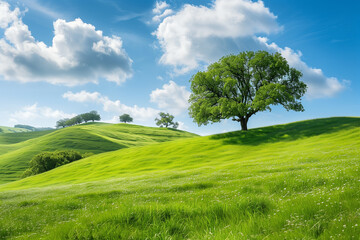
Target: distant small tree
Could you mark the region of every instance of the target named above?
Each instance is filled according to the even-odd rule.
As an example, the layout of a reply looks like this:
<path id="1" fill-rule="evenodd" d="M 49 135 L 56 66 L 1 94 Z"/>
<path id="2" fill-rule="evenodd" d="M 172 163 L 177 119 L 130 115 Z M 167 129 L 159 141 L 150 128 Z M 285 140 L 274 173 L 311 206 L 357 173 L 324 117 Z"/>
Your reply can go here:
<path id="1" fill-rule="evenodd" d="M 85 123 L 87 123 L 87 122 L 92 120 L 92 115 L 89 111 L 89 113 L 85 113 L 81 114 L 81 116 Z"/>
<path id="2" fill-rule="evenodd" d="M 61 119 L 57 121 L 56 126 L 57 128 L 71 126 L 85 122 L 92 121 L 99 121 L 101 118 L 99 114 L 95 111 L 91 111 L 91 112 L 80 114 L 72 118 L 68 119 L 69 118 L 63 119 Z"/>
<path id="3" fill-rule="evenodd" d="M 76 124 L 76 120 L 74 116 L 73 118 L 69 119 L 67 119 L 66 124 L 66 126 L 72 126 Z"/>
<path id="4" fill-rule="evenodd" d="M 169 128 L 167 127 L 173 126 L 171 127 L 176 129 L 179 125 L 178 122 L 173 122 L 174 116 L 169 114 L 169 113 L 160 112 L 159 114 L 160 118 L 155 118 L 155 122 L 157 126 L 164 127 Z"/>
<path id="5" fill-rule="evenodd" d="M 74 117 L 74 120 L 75 124 L 80 124 L 84 121 L 81 115 L 78 115 Z"/>
<path id="6" fill-rule="evenodd" d="M 56 122 L 56 128 L 58 128 L 62 127 L 63 128 L 67 126 L 67 121 L 70 119 L 66 118 L 65 119 L 61 119 Z"/>
<path id="7" fill-rule="evenodd" d="M 124 122 L 125 123 L 130 122 L 128 123 L 133 122 L 133 118 L 128 114 L 124 114 L 120 116 L 119 115 L 120 122 Z"/>
<path id="8" fill-rule="evenodd" d="M 90 116 L 90 120 L 94 121 L 92 122 L 96 121 L 100 121 L 101 119 L 100 115 L 96 112 L 98 111 L 93 111 L 89 112 Z"/>
<path id="9" fill-rule="evenodd" d="M 3 131 L 2 127 L 1 129 L 0 127 L 0 133 L 4 132 Z"/>

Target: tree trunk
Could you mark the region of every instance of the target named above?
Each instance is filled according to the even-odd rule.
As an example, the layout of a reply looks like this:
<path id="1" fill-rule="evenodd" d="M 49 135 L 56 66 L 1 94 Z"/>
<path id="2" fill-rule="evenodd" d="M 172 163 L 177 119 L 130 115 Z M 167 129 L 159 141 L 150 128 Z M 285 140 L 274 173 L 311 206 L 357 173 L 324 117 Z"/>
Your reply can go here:
<path id="1" fill-rule="evenodd" d="M 246 118 L 240 118 L 240 120 L 242 131 L 247 131 L 248 129 L 247 130 L 247 125 L 248 119 Z"/>

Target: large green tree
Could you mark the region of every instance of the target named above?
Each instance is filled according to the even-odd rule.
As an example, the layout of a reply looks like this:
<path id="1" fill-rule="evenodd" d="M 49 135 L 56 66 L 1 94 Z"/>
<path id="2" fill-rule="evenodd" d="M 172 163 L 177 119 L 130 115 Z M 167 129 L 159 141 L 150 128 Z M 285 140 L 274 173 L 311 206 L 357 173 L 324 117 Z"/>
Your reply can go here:
<path id="1" fill-rule="evenodd" d="M 242 130 L 247 130 L 247 125 L 249 118 L 258 112 L 270 110 L 272 105 L 281 105 L 287 110 L 304 111 L 304 108 L 300 101 L 306 90 L 306 84 L 300 80 L 302 73 L 294 68 L 289 67 L 287 61 L 278 53 L 272 54 L 265 51 L 249 51 L 234 55 L 230 55 L 222 58 L 208 67 L 206 71 L 199 72 L 192 77 L 191 82 L 191 91 L 189 113 L 196 123 L 205 125 L 211 122 L 218 122 L 224 119 L 232 118 L 233 121 L 240 122 Z"/>

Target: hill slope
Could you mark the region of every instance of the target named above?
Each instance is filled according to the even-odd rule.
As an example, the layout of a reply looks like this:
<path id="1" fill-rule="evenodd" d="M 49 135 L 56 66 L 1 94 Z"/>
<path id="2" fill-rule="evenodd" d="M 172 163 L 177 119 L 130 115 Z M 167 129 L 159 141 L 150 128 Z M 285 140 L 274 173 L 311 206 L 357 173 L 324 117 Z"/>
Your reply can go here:
<path id="1" fill-rule="evenodd" d="M 199 137 L 124 149 L 96 155 L 42 174 L 0 186 L 0 238 L 40 239 L 247 239 L 356 239 L 359 234 L 360 188 L 360 118 L 330 118 L 313 120 L 250 130 L 246 132 L 234 132 L 206 137 Z"/>
<path id="2" fill-rule="evenodd" d="M 66 149 L 71 149 L 79 151 L 83 153 L 88 152 L 96 153 L 94 154 L 135 146 L 141 146 L 154 143 L 167 141 L 185 137 L 192 137 L 197 135 L 182 131 L 169 129 L 153 128 L 127 124 L 90 123 L 62 129 L 55 131 L 49 131 L 22 133 L 6 134 L 0 134 L 0 183 L 12 181 L 18 179 L 22 172 L 28 167 L 28 163 L 33 156 L 44 151 L 52 151 Z"/>
<path id="3" fill-rule="evenodd" d="M 233 132 L 205 137 L 200 137 L 175 141 L 143 147 L 124 149 L 96 155 L 40 175 L 9 184 L 6 188 L 14 188 L 18 186 L 22 188 L 45 186 L 56 184 L 67 184 L 80 183 L 133 175 L 141 175 L 145 173 L 163 172 L 168 170 L 177 171 L 204 168 L 229 168 L 241 165 L 248 165 L 259 160 L 263 162 L 272 161 L 272 164 L 294 164 L 293 160 L 304 161 L 315 159 L 319 160 L 331 158 L 335 146 L 338 152 L 343 151 L 354 151 L 359 150 L 360 136 L 360 118 L 332 118 L 307 121 L 256 129 L 245 132 Z"/>
<path id="4" fill-rule="evenodd" d="M 30 132 L 30 130 L 22 128 L 18 128 L 8 127 L 0 126 L 0 134 L 5 133 L 10 133 L 25 132 Z"/>

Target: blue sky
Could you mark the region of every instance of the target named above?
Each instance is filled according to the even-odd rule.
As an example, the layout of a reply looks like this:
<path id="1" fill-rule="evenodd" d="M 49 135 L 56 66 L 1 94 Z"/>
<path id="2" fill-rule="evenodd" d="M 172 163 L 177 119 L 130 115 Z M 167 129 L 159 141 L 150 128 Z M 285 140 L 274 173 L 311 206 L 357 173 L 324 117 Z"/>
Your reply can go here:
<path id="1" fill-rule="evenodd" d="M 54 127 L 58 119 L 97 109 L 104 121 L 118 123 L 118 116 L 125 112 L 133 116 L 135 124 L 155 126 L 154 119 L 159 111 L 172 112 L 182 129 L 204 135 L 240 129 L 239 123 L 228 120 L 215 124 L 198 127 L 187 114 L 190 77 L 224 55 L 247 50 L 264 50 L 281 53 L 288 61 L 290 65 L 302 71 L 309 90 L 302 100 L 306 112 L 288 112 L 280 107 L 274 107 L 272 112 L 258 113 L 248 121 L 251 128 L 308 119 L 335 116 L 360 116 L 359 56 L 360 52 L 359 12 L 360 3 L 351 0 L 341 1 L 270 1 L 226 0 L 204 1 L 173 1 L 71 0 L 55 1 L 33 0 L 0 0 L 0 125 L 28 124 L 33 126 Z"/>

